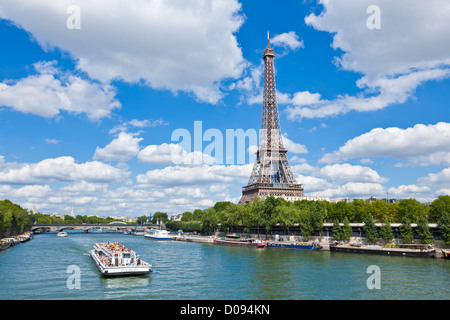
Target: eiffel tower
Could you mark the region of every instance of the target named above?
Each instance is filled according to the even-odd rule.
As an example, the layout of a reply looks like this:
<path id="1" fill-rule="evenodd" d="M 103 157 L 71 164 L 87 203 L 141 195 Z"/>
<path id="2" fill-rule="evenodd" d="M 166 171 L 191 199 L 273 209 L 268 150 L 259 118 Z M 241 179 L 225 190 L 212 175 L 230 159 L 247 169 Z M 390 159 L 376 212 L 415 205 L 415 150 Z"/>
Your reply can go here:
<path id="1" fill-rule="evenodd" d="M 253 201 L 256 197 L 264 198 L 270 195 L 277 197 L 282 197 L 287 200 L 295 200 L 304 197 L 304 190 L 301 184 L 297 183 L 286 156 L 287 150 L 283 144 L 278 112 L 274 71 L 274 49 L 270 47 L 269 34 L 268 35 L 268 43 L 263 55 L 265 64 L 263 108 L 259 145 L 256 155 L 256 160 L 247 186 L 243 187 L 242 194 L 239 204 L 245 204 Z"/>

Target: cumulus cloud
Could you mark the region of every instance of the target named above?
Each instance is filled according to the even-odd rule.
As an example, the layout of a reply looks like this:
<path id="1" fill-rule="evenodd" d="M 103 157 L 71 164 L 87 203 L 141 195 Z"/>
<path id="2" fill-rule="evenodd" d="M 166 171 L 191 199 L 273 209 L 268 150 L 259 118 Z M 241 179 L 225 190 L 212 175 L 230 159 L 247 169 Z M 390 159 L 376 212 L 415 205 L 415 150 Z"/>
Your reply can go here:
<path id="1" fill-rule="evenodd" d="M 75 158 L 69 156 L 45 159 L 37 163 L 25 164 L 4 164 L 0 169 L 0 184 L 45 184 L 56 181 L 65 182 L 84 180 L 90 182 L 96 182 L 111 183 L 123 181 L 130 173 L 109 165 L 97 161 L 87 162 L 79 164 L 75 163 Z"/>
<path id="2" fill-rule="evenodd" d="M 441 172 L 437 173 L 431 173 L 427 175 L 427 177 L 420 178 L 419 181 L 423 184 L 425 184 L 437 186 L 441 186 L 446 187 L 450 185 L 450 167 L 442 170 Z"/>
<path id="3" fill-rule="evenodd" d="M 295 50 L 299 48 L 304 48 L 304 44 L 303 39 L 299 41 L 299 37 L 294 31 L 290 31 L 290 32 L 280 34 L 270 39 L 270 43 L 274 46 L 280 46 L 287 49 L 291 50 Z"/>
<path id="4" fill-rule="evenodd" d="M 340 164 L 328 165 L 323 167 L 318 170 L 318 175 L 335 181 L 348 182 L 365 182 L 384 183 L 388 181 L 388 179 L 380 176 L 376 171 L 368 167 L 356 165 L 351 165 L 347 163 Z"/>
<path id="5" fill-rule="evenodd" d="M 167 185 L 174 186 L 185 185 L 206 184 L 221 183 L 237 181 L 246 182 L 250 176 L 253 164 L 248 164 L 244 165 L 231 165 L 227 166 L 223 165 L 214 165 L 210 166 L 206 165 L 190 167 L 180 166 L 171 166 L 161 169 L 151 170 L 143 174 L 137 175 L 136 179 L 137 183 L 145 185 L 147 184 L 154 185 Z"/>
<path id="6" fill-rule="evenodd" d="M 349 140 L 336 151 L 326 154 L 320 159 L 319 163 L 330 163 L 344 161 L 355 158 L 392 157 L 403 160 L 412 165 L 449 165 L 450 145 L 450 124 L 441 122 L 434 125 L 428 125 L 418 124 L 413 127 L 405 129 L 395 127 L 385 128 L 377 128 L 373 129 L 369 132 Z"/>
<path id="7" fill-rule="evenodd" d="M 384 188 L 381 184 L 373 183 L 350 182 L 343 185 L 339 185 L 321 192 L 321 195 L 331 198 L 360 198 L 379 197 L 385 194 Z"/>
<path id="8" fill-rule="evenodd" d="M 87 73 L 90 78 L 106 83 L 119 79 L 129 83 L 142 82 L 153 88 L 193 93 L 198 100 L 211 103 L 217 103 L 223 95 L 219 88 L 221 80 L 241 77 L 245 63 L 234 33 L 238 31 L 244 20 L 241 10 L 241 4 L 236 0 L 195 1 L 191 0 L 183 1 L 98 0 L 94 2 L 87 0 L 71 0 L 53 1 L 31 0 L 5 0 L 0 5 L 0 18 L 11 20 L 16 25 L 31 33 L 34 38 L 46 51 L 56 47 L 70 54 L 77 63 L 77 68 Z M 72 30 L 66 28 L 66 20 L 70 17 L 66 10 L 73 5 L 80 7 L 81 28 Z"/>
<path id="9" fill-rule="evenodd" d="M 34 65 L 39 74 L 30 76 L 17 80 L 10 80 L 0 83 L 0 105 L 6 106 L 16 111 L 32 114 L 48 118 L 58 116 L 62 110 L 74 114 L 79 114 L 84 113 L 92 120 L 97 120 L 110 115 L 113 110 L 121 107 L 120 102 L 115 98 L 116 92 L 112 86 L 99 84 L 68 73 L 57 75 L 57 69 L 54 62 L 41 62 Z"/>
<path id="10" fill-rule="evenodd" d="M 291 140 L 287 137 L 287 134 L 284 134 L 283 137 L 283 142 L 284 146 L 289 152 L 297 154 L 306 153 L 308 153 L 308 151 L 305 145 L 299 144 Z"/>
<path id="11" fill-rule="evenodd" d="M 427 199 L 430 198 L 431 192 L 429 191 L 431 191 L 430 187 L 426 186 L 419 186 L 414 184 L 412 185 L 401 185 L 397 187 L 392 187 L 388 189 L 389 197 L 400 198 L 398 199 L 407 198 L 411 198 L 422 199 L 424 195 Z"/>
<path id="12" fill-rule="evenodd" d="M 140 161 L 144 163 L 160 164 L 169 165 L 200 165 L 205 164 L 210 165 L 216 162 L 216 159 L 210 156 L 199 151 L 188 152 L 183 149 L 180 144 L 170 144 L 164 143 L 160 145 L 151 145 L 147 146 L 140 151 L 137 156 Z"/>
<path id="13" fill-rule="evenodd" d="M 120 132 L 117 138 L 116 138 L 103 148 L 97 147 L 94 156 L 94 160 L 119 161 L 125 161 L 129 160 L 138 154 L 140 149 L 139 147 L 139 143 L 144 138 L 136 137 L 130 133 Z"/>
<path id="14" fill-rule="evenodd" d="M 341 69 L 364 74 L 355 85 L 364 91 L 355 96 L 343 94 L 331 100 L 321 99 L 319 94 L 307 92 L 304 97 L 310 97 L 310 105 L 306 105 L 307 99 L 293 101 L 287 112 L 290 119 L 314 118 L 334 116 L 352 111 L 366 112 L 379 110 L 394 104 L 404 103 L 413 95 L 416 88 L 427 81 L 444 79 L 450 77 L 450 45 L 447 40 L 450 36 L 450 4 L 444 0 L 433 0 L 426 3 L 412 2 L 406 0 L 392 1 L 386 0 L 378 1 L 377 5 L 381 8 L 382 29 L 373 30 L 366 28 L 366 20 L 370 17 L 366 13 L 367 8 L 374 3 L 369 0 L 356 1 L 350 0 L 321 0 L 324 10 L 318 15 L 312 13 L 305 18 L 305 22 L 317 30 L 333 33 L 332 47 L 344 54 L 335 57 L 334 62 Z"/>

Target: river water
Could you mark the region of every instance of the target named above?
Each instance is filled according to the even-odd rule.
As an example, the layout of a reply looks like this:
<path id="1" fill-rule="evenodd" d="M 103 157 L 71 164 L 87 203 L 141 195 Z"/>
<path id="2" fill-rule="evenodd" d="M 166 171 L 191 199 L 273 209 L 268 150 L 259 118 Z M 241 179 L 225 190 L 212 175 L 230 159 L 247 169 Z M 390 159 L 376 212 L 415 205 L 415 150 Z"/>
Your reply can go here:
<path id="1" fill-rule="evenodd" d="M 68 237 L 58 238 L 55 233 L 35 235 L 34 239 L 0 253 L 0 300 L 69 299 L 160 299 L 183 300 L 263 300 L 364 299 L 450 299 L 450 261 L 435 259 L 381 256 L 279 249 L 270 248 L 262 249 L 233 247 L 199 243 L 172 241 L 160 242 L 146 239 L 141 236 L 124 235 L 119 233 L 68 232 Z M 141 259 L 153 265 L 153 273 L 147 276 L 115 278 L 102 278 L 88 254 L 95 242 L 119 242 L 136 251 Z M 379 266 L 380 289 L 368 289 L 367 280 L 372 274 L 367 272 L 367 268 L 372 265 Z M 80 271 L 79 282 L 73 282 L 73 266 Z"/>

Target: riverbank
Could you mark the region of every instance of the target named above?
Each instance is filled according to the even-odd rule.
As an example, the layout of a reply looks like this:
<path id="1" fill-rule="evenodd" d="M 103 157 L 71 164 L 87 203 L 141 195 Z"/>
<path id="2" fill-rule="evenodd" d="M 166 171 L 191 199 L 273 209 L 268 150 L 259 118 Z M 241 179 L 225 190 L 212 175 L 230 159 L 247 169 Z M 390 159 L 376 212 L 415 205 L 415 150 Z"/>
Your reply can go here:
<path id="1" fill-rule="evenodd" d="M 322 242 L 315 238 L 315 241 L 310 241 L 310 242 L 321 246 L 321 251 L 325 251 L 342 252 L 360 254 L 378 254 L 373 249 L 365 250 L 365 246 L 363 246 L 358 250 L 348 245 L 340 245 L 338 250 L 330 250 L 330 243 L 332 243 L 332 239 L 326 242 Z M 171 239 L 177 241 L 194 242 L 203 243 L 214 243 L 214 236 L 190 235 L 176 235 Z M 380 252 L 386 253 L 386 255 L 396 255 L 408 257 L 418 257 L 423 256 L 419 253 L 414 254 L 410 249 L 388 248 L 384 246 L 376 246 L 380 248 Z M 435 249 L 432 255 L 422 255 L 425 257 L 439 258 L 443 258 L 443 253 L 441 248 L 433 248 Z M 289 245 L 297 241 L 276 241 L 277 244 L 282 244 Z M 348 248 L 348 250 L 344 249 Z"/>
<path id="2" fill-rule="evenodd" d="M 173 236 L 172 240 L 181 241 L 192 242 L 209 243 L 213 243 L 214 241 L 214 236 L 189 235 L 178 235 L 174 237 Z"/>

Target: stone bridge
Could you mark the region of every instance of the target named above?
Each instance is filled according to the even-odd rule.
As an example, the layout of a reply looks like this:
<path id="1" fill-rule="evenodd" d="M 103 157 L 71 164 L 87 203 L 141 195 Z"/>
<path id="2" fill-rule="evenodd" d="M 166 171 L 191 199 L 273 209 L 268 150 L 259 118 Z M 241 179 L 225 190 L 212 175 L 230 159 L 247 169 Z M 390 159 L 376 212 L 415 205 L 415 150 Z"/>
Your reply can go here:
<path id="1" fill-rule="evenodd" d="M 36 231 L 36 230 L 52 232 L 57 232 L 65 230 L 74 230 L 72 229 L 82 230 L 87 233 L 91 229 L 107 229 L 111 231 L 122 231 L 126 229 L 135 228 L 140 227 L 140 225 L 134 225 L 118 223 L 112 223 L 110 224 L 33 224 L 31 227 L 31 231 Z"/>

